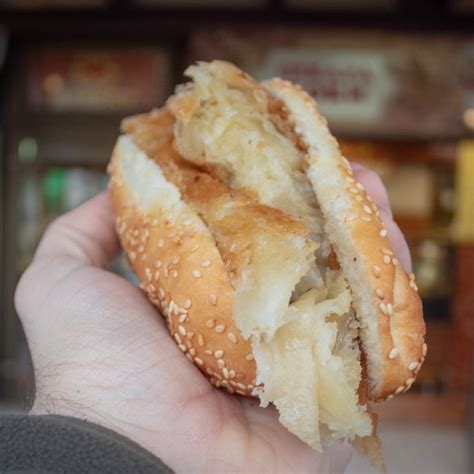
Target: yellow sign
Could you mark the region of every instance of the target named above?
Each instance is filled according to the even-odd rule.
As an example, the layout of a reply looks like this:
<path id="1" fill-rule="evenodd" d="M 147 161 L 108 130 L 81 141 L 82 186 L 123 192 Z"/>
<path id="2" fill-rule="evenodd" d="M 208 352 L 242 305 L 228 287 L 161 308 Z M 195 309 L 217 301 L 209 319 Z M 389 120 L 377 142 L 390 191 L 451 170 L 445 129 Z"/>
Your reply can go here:
<path id="1" fill-rule="evenodd" d="M 458 241 L 466 243 L 474 243 L 474 140 L 464 140 L 458 144 L 456 155 L 456 208 L 455 231 L 455 236 Z"/>

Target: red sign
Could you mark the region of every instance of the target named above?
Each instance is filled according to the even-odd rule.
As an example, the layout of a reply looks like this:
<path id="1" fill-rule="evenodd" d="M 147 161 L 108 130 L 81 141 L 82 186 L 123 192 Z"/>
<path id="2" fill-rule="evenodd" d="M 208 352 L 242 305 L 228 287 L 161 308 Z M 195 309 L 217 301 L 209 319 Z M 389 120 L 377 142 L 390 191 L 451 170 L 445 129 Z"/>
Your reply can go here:
<path id="1" fill-rule="evenodd" d="M 167 53 L 160 50 L 141 50 L 124 51 L 108 50 L 63 50 L 39 52 L 31 56 L 29 62 L 28 88 L 27 93 L 29 101 L 35 108 L 46 109 L 53 111 L 100 112 L 145 110 L 159 105 L 170 91 L 169 60 Z"/>

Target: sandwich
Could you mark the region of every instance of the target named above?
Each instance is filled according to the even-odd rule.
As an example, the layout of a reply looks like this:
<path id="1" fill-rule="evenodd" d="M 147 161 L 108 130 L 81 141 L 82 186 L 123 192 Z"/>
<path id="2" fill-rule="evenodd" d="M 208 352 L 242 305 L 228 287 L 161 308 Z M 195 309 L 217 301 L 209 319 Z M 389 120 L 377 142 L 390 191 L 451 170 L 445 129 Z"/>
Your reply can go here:
<path id="1" fill-rule="evenodd" d="M 115 214 L 117 231 L 130 264 L 150 302 L 158 308 L 180 350 L 217 387 L 237 396 L 258 397 L 261 405 L 274 404 L 285 427 L 314 449 L 321 450 L 324 442 L 347 438 L 364 451 L 376 448 L 375 419 L 367 402 L 385 400 L 410 389 L 426 356 L 425 325 L 414 276 L 405 271 L 395 255 L 377 207 L 352 172 L 312 98 L 297 85 L 277 78 L 259 83 L 231 63 L 215 61 L 190 66 L 185 73 L 191 80 L 179 86 L 162 108 L 125 119 L 109 165 L 111 199 Z"/>

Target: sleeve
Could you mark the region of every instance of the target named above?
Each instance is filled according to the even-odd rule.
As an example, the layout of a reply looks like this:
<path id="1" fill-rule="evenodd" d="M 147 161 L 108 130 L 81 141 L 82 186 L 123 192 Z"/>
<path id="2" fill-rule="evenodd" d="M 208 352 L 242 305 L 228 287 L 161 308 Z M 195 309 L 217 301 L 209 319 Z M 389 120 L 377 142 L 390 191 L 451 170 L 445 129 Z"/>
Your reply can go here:
<path id="1" fill-rule="evenodd" d="M 0 415 L 0 472 L 45 473 L 111 473 L 115 474 L 128 473 L 170 473 L 174 472 L 159 459 L 132 441 L 114 432 L 94 424 L 70 417 L 55 415 L 46 415 L 40 416 L 21 414 Z"/>

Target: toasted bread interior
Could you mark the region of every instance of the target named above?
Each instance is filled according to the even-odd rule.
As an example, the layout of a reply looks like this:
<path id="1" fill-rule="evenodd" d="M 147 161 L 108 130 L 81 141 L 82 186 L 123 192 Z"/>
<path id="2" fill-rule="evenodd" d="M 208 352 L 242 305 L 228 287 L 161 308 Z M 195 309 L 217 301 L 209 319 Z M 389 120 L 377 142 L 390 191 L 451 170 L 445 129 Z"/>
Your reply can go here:
<path id="1" fill-rule="evenodd" d="M 201 215 L 213 234 L 219 247 L 228 249 L 233 245 L 245 250 L 245 257 L 231 277 L 236 290 L 234 318 L 244 337 L 251 340 L 257 365 L 257 383 L 264 387 L 257 391 L 263 405 L 273 402 L 280 412 L 281 421 L 287 428 L 316 449 L 321 449 L 321 437 L 335 439 L 369 436 L 372 431 L 371 419 L 364 406 L 359 404 L 358 391 L 362 373 L 358 340 L 358 326 L 352 305 L 351 293 L 325 232 L 323 219 L 310 183 L 304 172 L 304 148 L 281 130 L 288 126 L 279 109 L 264 90 L 250 80 L 236 83 L 215 63 L 189 68 L 188 73 L 194 80 L 192 86 L 187 85 L 167 103 L 176 120 L 174 127 L 174 146 L 181 157 L 227 187 L 230 195 L 224 207 L 221 200 L 217 212 Z M 249 195 L 260 212 L 252 214 L 250 204 L 238 200 Z M 285 227 L 281 224 L 286 218 L 293 225 Z M 296 222 L 303 225 L 296 231 Z"/>

